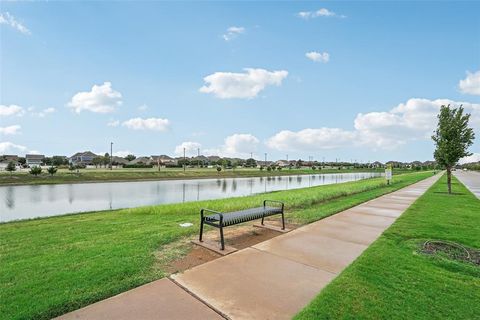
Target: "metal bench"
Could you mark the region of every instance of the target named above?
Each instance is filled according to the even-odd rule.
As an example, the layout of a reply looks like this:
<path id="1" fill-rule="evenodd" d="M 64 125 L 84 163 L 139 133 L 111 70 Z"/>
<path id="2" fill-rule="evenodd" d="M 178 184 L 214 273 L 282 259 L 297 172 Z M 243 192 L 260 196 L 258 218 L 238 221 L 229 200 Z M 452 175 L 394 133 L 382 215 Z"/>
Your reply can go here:
<path id="1" fill-rule="evenodd" d="M 221 250 L 225 250 L 223 230 L 224 227 L 230 226 L 262 218 L 261 219 L 261 224 L 264 225 L 264 218 L 272 215 L 281 214 L 282 218 L 282 230 L 285 230 L 284 211 L 284 203 L 279 201 L 269 200 L 263 200 L 263 207 L 252 208 L 244 210 L 225 213 L 203 208 L 201 211 L 201 219 L 199 241 L 202 242 L 203 230 L 204 223 L 206 224 L 220 229 L 221 246 Z M 279 204 L 276 206 L 267 206 L 267 202 L 270 203 Z M 204 215 L 205 212 L 214 213 L 210 215 Z"/>

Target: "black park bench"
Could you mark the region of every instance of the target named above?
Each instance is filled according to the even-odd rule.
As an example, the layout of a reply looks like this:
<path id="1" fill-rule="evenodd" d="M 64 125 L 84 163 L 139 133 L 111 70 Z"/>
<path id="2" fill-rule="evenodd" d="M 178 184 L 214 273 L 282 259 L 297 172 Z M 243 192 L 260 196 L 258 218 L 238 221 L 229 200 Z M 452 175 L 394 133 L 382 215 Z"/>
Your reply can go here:
<path id="1" fill-rule="evenodd" d="M 202 242 L 203 228 L 204 224 L 206 224 L 220 229 L 221 246 L 221 250 L 225 250 L 223 228 L 226 227 L 262 218 L 261 223 L 264 226 L 264 218 L 272 215 L 281 214 L 282 218 L 282 230 L 285 230 L 284 211 L 284 203 L 279 201 L 269 200 L 263 200 L 263 206 L 244 210 L 224 213 L 219 212 L 208 209 L 201 209 L 201 219 L 199 241 Z M 268 206 L 267 203 L 271 203 L 275 206 Z M 213 213 L 210 215 L 205 215 L 205 213 Z"/>

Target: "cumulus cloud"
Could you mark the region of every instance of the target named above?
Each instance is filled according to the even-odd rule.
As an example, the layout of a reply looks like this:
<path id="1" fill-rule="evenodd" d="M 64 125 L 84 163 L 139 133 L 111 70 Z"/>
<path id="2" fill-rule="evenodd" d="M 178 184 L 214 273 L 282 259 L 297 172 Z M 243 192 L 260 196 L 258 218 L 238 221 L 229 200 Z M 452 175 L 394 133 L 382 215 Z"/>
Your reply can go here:
<path id="1" fill-rule="evenodd" d="M 437 115 L 441 105 L 463 106 L 466 112 L 471 114 L 470 124 L 476 132 L 480 130 L 480 104 L 474 104 L 466 102 L 459 102 L 446 99 L 429 100 L 429 99 L 412 98 L 388 111 L 364 113 L 359 113 L 354 120 L 354 130 L 347 130 L 336 128 L 304 129 L 297 132 L 283 130 L 267 140 L 267 146 L 273 149 L 284 151 L 299 151 L 335 148 L 346 146 L 363 146 L 373 149 L 394 149 L 410 141 L 421 140 L 429 140 L 437 123 Z"/>
<path id="2" fill-rule="evenodd" d="M 188 141 L 180 144 L 175 147 L 175 154 L 179 156 L 183 156 L 184 149 L 185 149 L 185 153 L 188 157 L 189 156 L 197 155 L 198 149 L 201 148 L 201 144 L 197 142 Z"/>
<path id="3" fill-rule="evenodd" d="M 226 33 L 222 36 L 225 41 L 229 41 L 234 39 L 241 34 L 245 33 L 245 31 L 246 31 L 244 27 L 240 27 L 232 26 L 227 29 Z"/>
<path id="4" fill-rule="evenodd" d="M 475 73 L 467 72 L 467 77 L 464 79 L 460 80 L 459 85 L 458 85 L 461 92 L 467 94 L 476 95 L 480 95 L 480 70 L 476 72 Z"/>
<path id="5" fill-rule="evenodd" d="M 109 121 L 107 124 L 107 126 L 112 127 L 118 127 L 120 125 L 120 121 L 118 120 L 111 120 L 113 121 Z"/>
<path id="6" fill-rule="evenodd" d="M 148 118 L 144 119 L 139 117 L 137 118 L 133 118 L 123 122 L 122 125 L 130 129 L 137 130 L 144 130 L 161 131 L 165 131 L 169 129 L 170 123 L 168 119 L 156 118 Z"/>
<path id="7" fill-rule="evenodd" d="M 250 153 L 256 151 L 260 142 L 258 138 L 257 138 L 251 134 L 245 134 L 235 134 L 228 136 L 224 139 L 224 143 L 219 148 L 207 149 L 205 150 L 205 154 L 210 155 L 216 155 L 224 157 L 245 157 L 250 156 Z"/>
<path id="8" fill-rule="evenodd" d="M 116 151 L 111 154 L 114 156 L 125 158 L 127 155 L 134 154 L 131 151 L 127 150 L 123 150 L 119 151 Z"/>
<path id="9" fill-rule="evenodd" d="M 226 99 L 236 98 L 245 99 L 250 99 L 255 97 L 269 85 L 273 85 L 280 86 L 282 82 L 287 76 L 288 72 L 284 70 L 270 72 L 270 71 L 263 69 L 244 68 L 245 73 L 217 72 L 205 77 L 204 80 L 206 84 L 198 90 L 203 93 L 213 93 L 217 98 Z"/>
<path id="10" fill-rule="evenodd" d="M 67 105 L 71 108 L 77 113 L 84 111 L 90 111 L 96 113 L 108 113 L 113 112 L 116 108 L 122 104 L 122 94 L 119 92 L 112 89 L 112 84 L 109 82 L 105 82 L 101 85 L 94 85 L 90 91 L 84 92 L 79 92 L 73 96 L 71 100 Z"/>
<path id="11" fill-rule="evenodd" d="M 55 112 L 56 110 L 55 108 L 51 107 L 49 108 L 45 108 L 38 112 L 32 112 L 32 115 L 35 116 L 42 118 L 51 113 Z M 33 111 L 33 108 L 32 109 Z"/>
<path id="12" fill-rule="evenodd" d="M 326 63 L 328 62 L 330 57 L 329 53 L 325 52 L 321 53 L 322 52 L 310 51 L 312 52 L 307 52 L 305 55 L 307 58 L 315 62 L 321 62 Z"/>
<path id="13" fill-rule="evenodd" d="M 11 142 L 0 142 L 0 154 L 15 154 L 21 152 L 25 152 L 27 151 L 27 147 L 21 145 L 15 144 Z"/>
<path id="14" fill-rule="evenodd" d="M 472 163 L 476 162 L 480 162 L 480 153 L 472 153 L 472 155 L 462 158 L 459 161 L 460 164 Z"/>
<path id="15" fill-rule="evenodd" d="M 355 132 L 345 130 L 337 128 L 327 128 L 323 127 L 318 129 L 304 129 L 296 132 L 287 130 L 284 130 L 279 132 L 267 140 L 266 145 L 273 149 L 281 151 L 303 151 L 323 149 L 331 149 L 349 145 L 357 137 Z"/>
<path id="16" fill-rule="evenodd" d="M 343 15 L 339 15 L 334 12 L 329 10 L 325 8 L 322 8 L 315 11 L 304 11 L 300 12 L 297 14 L 300 18 L 304 19 L 308 19 L 322 17 L 337 17 L 344 18 L 347 16 Z"/>
<path id="17" fill-rule="evenodd" d="M 9 26 L 22 33 L 22 34 L 29 35 L 31 34 L 31 31 L 24 25 L 16 20 L 15 17 L 8 12 L 4 12 L 6 13 L 0 13 L 0 25 L 5 25 Z"/>
<path id="18" fill-rule="evenodd" d="M 13 125 L 5 127 L 0 127 L 0 134 L 7 135 L 14 135 L 19 133 L 21 128 L 21 126 L 19 125 Z"/>
<path id="19" fill-rule="evenodd" d="M 25 114 L 25 109 L 17 105 L 0 105 L 0 117 L 12 116 L 13 115 L 21 116 Z"/>

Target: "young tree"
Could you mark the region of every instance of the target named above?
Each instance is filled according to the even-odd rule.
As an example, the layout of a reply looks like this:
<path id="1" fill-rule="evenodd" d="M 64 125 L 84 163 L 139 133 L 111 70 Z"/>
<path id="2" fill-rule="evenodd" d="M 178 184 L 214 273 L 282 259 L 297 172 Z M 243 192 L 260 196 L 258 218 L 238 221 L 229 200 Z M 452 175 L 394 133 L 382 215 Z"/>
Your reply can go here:
<path id="1" fill-rule="evenodd" d="M 37 176 L 42 173 L 42 168 L 39 166 L 34 166 L 30 169 L 29 173 L 35 176 Z"/>
<path id="2" fill-rule="evenodd" d="M 447 171 L 447 176 L 448 192 L 451 193 L 451 173 L 452 167 L 456 165 L 460 158 L 472 155 L 468 151 L 468 147 L 473 144 L 474 136 L 473 129 L 467 125 L 471 114 L 463 114 L 464 110 L 462 106 L 458 108 L 451 108 L 449 104 L 446 106 L 442 105 L 438 116 L 438 122 L 437 127 L 432 138 L 435 143 L 436 148 L 434 152 L 434 156 L 437 163 L 445 167 Z"/>
<path id="3" fill-rule="evenodd" d="M 16 171 L 16 167 L 14 162 L 12 161 L 10 161 L 7 166 L 5 170 L 9 172 L 10 172 L 11 176 L 12 174 L 12 172 Z"/>
<path id="4" fill-rule="evenodd" d="M 125 159 L 125 160 L 130 161 L 135 160 L 136 158 L 136 156 L 132 154 L 130 154 L 126 156 Z"/>
<path id="5" fill-rule="evenodd" d="M 57 168 L 53 166 L 50 166 L 47 170 L 50 175 L 52 176 L 57 172 Z"/>

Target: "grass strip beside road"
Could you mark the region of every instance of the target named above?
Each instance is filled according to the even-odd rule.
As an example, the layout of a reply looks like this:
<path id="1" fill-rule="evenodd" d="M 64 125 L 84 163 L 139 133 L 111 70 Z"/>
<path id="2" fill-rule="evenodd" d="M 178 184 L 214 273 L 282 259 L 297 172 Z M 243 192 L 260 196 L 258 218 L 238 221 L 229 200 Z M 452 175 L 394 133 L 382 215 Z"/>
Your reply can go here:
<path id="1" fill-rule="evenodd" d="M 469 319 L 480 319 L 480 268 L 471 263 L 452 260 L 445 255 L 427 255 L 419 252 L 422 245 L 428 239 L 453 241 L 467 247 L 480 249 L 480 201 L 465 188 L 457 179 L 453 178 L 453 196 L 446 193 L 446 177 L 444 176 L 420 198 L 373 244 L 351 265 L 346 269 L 313 300 L 295 319 Z"/>
<path id="2" fill-rule="evenodd" d="M 47 319 L 76 309 L 151 281 L 165 276 L 167 272 L 156 265 L 155 253 L 182 238 L 198 233 L 199 209 L 205 207 L 226 212 L 260 205 L 264 198 L 284 201 L 287 205 L 287 219 L 303 223 L 314 221 L 380 195 L 396 190 L 430 176 L 431 171 L 394 176 L 394 182 L 387 186 L 383 177 L 353 182 L 277 192 L 244 197 L 98 212 L 0 224 L 0 319 Z M 189 228 L 181 228 L 178 223 L 191 222 L 195 225 Z"/>

